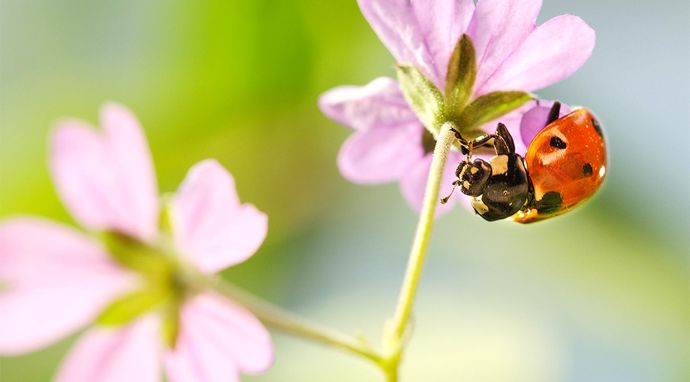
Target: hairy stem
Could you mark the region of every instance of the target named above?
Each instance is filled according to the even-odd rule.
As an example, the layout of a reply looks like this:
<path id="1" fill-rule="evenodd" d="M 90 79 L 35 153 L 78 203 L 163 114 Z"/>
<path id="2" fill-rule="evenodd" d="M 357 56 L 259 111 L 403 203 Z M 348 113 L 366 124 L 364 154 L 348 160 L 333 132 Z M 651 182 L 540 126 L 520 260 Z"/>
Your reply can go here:
<path id="1" fill-rule="evenodd" d="M 356 354 L 379 365 L 383 362 L 382 356 L 371 347 L 365 339 L 347 335 L 311 322 L 291 312 L 285 310 L 216 277 L 210 281 L 210 287 L 225 297 L 243 305 L 253 313 L 265 324 L 288 334 L 299 337 Z"/>
<path id="2" fill-rule="evenodd" d="M 398 369 L 404 345 L 404 340 L 420 279 L 426 255 L 433 224 L 436 207 L 439 202 L 439 190 L 443 173 L 452 144 L 455 138 L 453 131 L 455 127 L 452 123 L 448 122 L 442 125 L 434 151 L 425 193 L 423 205 L 409 259 L 405 276 L 399 296 L 398 303 L 394 316 L 387 324 L 384 342 L 384 355 L 387 366 L 384 370 L 387 374 L 388 382 L 397 382 Z"/>

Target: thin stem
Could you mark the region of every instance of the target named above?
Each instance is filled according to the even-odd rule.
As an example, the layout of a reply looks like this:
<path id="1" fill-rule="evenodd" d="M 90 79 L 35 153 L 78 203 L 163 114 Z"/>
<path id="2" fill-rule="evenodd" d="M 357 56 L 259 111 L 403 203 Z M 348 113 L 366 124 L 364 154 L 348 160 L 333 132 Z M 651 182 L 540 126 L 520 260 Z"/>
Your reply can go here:
<path id="1" fill-rule="evenodd" d="M 265 324 L 289 334 L 319 343 L 351 352 L 372 361 L 381 367 L 384 358 L 370 346 L 365 339 L 350 336 L 308 321 L 291 312 L 285 310 L 216 277 L 210 281 L 210 287 L 225 297 L 241 304 L 250 310 Z"/>
<path id="2" fill-rule="evenodd" d="M 398 366 L 397 364 L 393 367 L 389 367 L 385 369 L 384 370 L 386 378 L 386 382 L 397 382 L 398 380 Z"/>
<path id="3" fill-rule="evenodd" d="M 389 382 L 397 382 L 397 372 L 402 350 L 405 335 L 420 279 L 432 229 L 436 207 L 439 202 L 439 194 L 440 184 L 450 150 L 455 138 L 453 131 L 454 127 L 453 123 L 447 122 L 441 127 L 435 147 L 426 188 L 423 205 L 411 251 L 403 284 L 400 293 L 396 310 L 393 318 L 389 321 L 384 341 L 384 349 L 386 357 L 389 363 Z"/>
<path id="4" fill-rule="evenodd" d="M 448 155 L 455 138 L 453 131 L 454 125 L 448 121 L 441 127 L 434 151 L 425 193 L 423 206 L 420 216 L 396 310 L 392 319 L 387 322 L 384 338 L 384 351 L 382 355 L 372 348 L 365 339 L 355 337 L 309 322 L 298 316 L 217 278 L 208 279 L 207 285 L 225 297 L 244 305 L 266 324 L 286 333 L 326 345 L 351 352 L 373 362 L 384 372 L 387 382 L 398 382 L 398 371 L 404 345 L 404 340 L 416 293 L 419 283 L 431 233 L 436 206 L 438 202 L 440 185 Z"/>

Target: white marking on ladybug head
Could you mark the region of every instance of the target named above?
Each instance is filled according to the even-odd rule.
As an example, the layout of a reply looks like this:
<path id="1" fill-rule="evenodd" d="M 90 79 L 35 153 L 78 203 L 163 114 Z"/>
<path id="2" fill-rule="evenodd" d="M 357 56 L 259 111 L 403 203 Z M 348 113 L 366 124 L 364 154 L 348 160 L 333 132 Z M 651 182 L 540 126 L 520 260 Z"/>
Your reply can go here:
<path id="1" fill-rule="evenodd" d="M 473 208 L 481 215 L 482 215 L 489 211 L 488 205 L 487 207 L 482 200 L 481 197 L 476 197 L 478 198 L 473 198 L 471 202 Z"/>
<path id="2" fill-rule="evenodd" d="M 492 168 L 492 175 L 500 175 L 505 174 L 508 170 L 508 163 L 509 157 L 506 155 L 497 155 L 490 160 L 490 164 Z"/>

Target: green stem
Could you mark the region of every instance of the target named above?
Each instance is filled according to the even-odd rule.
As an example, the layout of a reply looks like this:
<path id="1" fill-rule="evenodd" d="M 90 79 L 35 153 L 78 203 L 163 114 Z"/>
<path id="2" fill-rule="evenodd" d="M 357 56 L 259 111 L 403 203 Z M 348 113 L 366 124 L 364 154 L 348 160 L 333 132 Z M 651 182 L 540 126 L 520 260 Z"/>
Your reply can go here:
<path id="1" fill-rule="evenodd" d="M 251 311 L 265 324 L 288 334 L 304 338 L 319 343 L 351 352 L 371 361 L 382 367 L 383 357 L 370 346 L 365 339 L 350 336 L 308 321 L 291 312 L 285 310 L 220 279 L 210 279 L 210 287 L 225 297 L 243 305 Z"/>
<path id="2" fill-rule="evenodd" d="M 384 368 L 384 372 L 386 377 L 386 382 L 397 382 L 398 380 L 398 366 L 396 363 L 395 367 L 392 367 Z"/>
<path id="3" fill-rule="evenodd" d="M 207 287 L 211 288 L 225 297 L 243 305 L 251 311 L 264 323 L 286 333 L 353 353 L 373 362 L 384 372 L 387 382 L 397 382 L 399 366 L 404 346 L 404 339 L 420 279 L 432 228 L 436 206 L 439 200 L 440 184 L 449 153 L 455 137 L 452 131 L 454 125 L 448 121 L 441 127 L 434 151 L 425 193 L 423 206 L 420 216 L 396 310 L 392 319 L 387 322 L 383 346 L 383 355 L 373 349 L 365 339 L 351 336 L 315 324 L 217 278 L 207 280 Z"/>
<path id="4" fill-rule="evenodd" d="M 397 382 L 397 372 L 403 348 L 404 339 L 420 279 L 432 229 L 436 207 L 439 202 L 439 189 L 444 170 L 451 147 L 455 139 L 453 131 L 454 125 L 448 121 L 441 127 L 435 147 L 426 188 L 423 205 L 409 259 L 405 276 L 400 293 L 396 310 L 392 319 L 388 322 L 384 340 L 384 352 L 388 365 L 386 371 L 389 382 Z"/>

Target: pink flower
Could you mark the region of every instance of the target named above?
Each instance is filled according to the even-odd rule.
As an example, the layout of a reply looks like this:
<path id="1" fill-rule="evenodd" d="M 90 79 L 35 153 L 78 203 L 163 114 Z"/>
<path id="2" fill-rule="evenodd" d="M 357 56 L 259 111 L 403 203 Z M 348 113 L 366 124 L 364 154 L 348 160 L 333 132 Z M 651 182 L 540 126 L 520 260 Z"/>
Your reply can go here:
<path id="1" fill-rule="evenodd" d="M 417 66 L 441 91 L 445 88 L 447 66 L 454 47 L 464 32 L 470 37 L 476 51 L 477 75 L 473 90 L 473 98 L 497 90 L 513 90 L 532 91 L 546 87 L 567 77 L 584 64 L 591 54 L 595 41 L 594 31 L 578 17 L 570 15 L 558 16 L 537 27 L 536 22 L 542 0 L 479 0 L 476 6 L 472 0 L 409 1 L 405 0 L 359 0 L 360 9 L 379 37 L 398 62 Z M 374 184 L 399 181 L 403 196 L 416 211 L 420 210 L 434 142 L 408 104 L 395 80 L 383 76 L 362 87 L 342 85 L 327 92 L 319 99 L 320 108 L 327 116 L 354 129 L 354 134 L 345 142 L 338 156 L 338 165 L 343 175 L 355 183 Z M 522 115 L 531 104 L 501 118 L 515 137 L 518 152 L 524 153 L 527 143 L 520 141 L 519 126 Z M 441 194 L 449 193 L 460 152 L 451 152 L 442 183 Z M 497 120 L 483 126 L 483 131 L 494 132 Z M 452 203 L 439 206 L 440 213 L 450 210 Z"/>
<path id="2" fill-rule="evenodd" d="M 60 122 L 52 135 L 51 170 L 61 198 L 74 218 L 89 231 L 116 232 L 167 255 L 158 257 L 164 265 L 181 263 L 198 273 L 209 275 L 246 260 L 259 248 L 267 233 L 267 217 L 253 206 L 239 202 L 232 176 L 215 161 L 207 160 L 194 166 L 167 206 L 172 244 L 165 248 L 166 232 L 158 228 L 161 214 L 151 158 L 145 138 L 135 117 L 122 106 L 107 104 L 101 112 L 102 133 L 92 129 L 87 123 L 71 120 Z M 163 368 L 171 382 L 214 381 L 238 381 L 240 373 L 253 373 L 266 370 L 272 364 L 273 352 L 269 334 L 257 319 L 244 308 L 208 290 L 184 290 L 174 296 L 180 308 L 172 315 L 162 313 L 171 300 L 166 299 L 119 327 L 90 326 L 66 358 L 56 379 L 64 382 L 121 381 L 161 381 Z M 0 225 L 0 279 L 6 288 L 0 290 L 0 354 L 21 354 L 46 346 L 91 323 L 114 301 L 135 291 L 145 293 L 152 280 L 119 264 L 104 246 L 90 236 L 62 225 L 38 218 L 11 218 Z M 174 349 L 163 343 L 164 317 L 179 322 Z M 186 286 L 174 271 L 168 285 L 171 294 Z M 180 255 L 172 261 L 172 253 Z"/>

